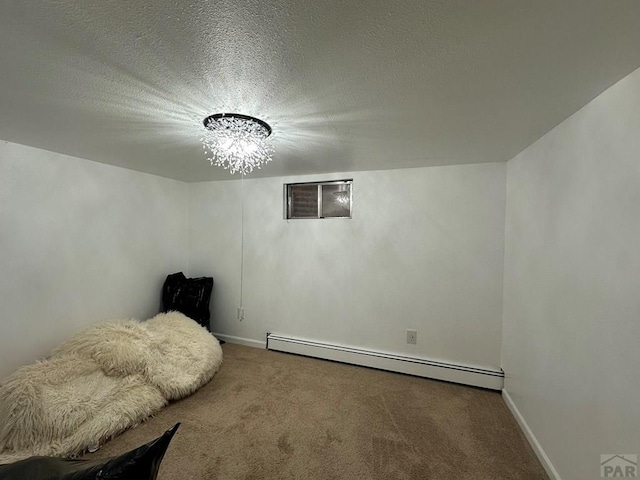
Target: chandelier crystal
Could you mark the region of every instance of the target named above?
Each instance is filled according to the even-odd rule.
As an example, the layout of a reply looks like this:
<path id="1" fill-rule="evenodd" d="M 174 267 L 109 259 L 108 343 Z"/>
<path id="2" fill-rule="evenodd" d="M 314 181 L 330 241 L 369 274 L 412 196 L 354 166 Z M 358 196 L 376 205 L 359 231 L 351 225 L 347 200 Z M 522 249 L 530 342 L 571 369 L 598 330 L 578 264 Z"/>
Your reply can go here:
<path id="1" fill-rule="evenodd" d="M 229 170 L 231 174 L 239 172 L 243 175 L 252 172 L 254 168 L 260 169 L 265 164 L 272 160 L 273 147 L 269 138 L 272 131 L 271 127 L 265 122 L 254 117 L 233 113 L 222 113 L 209 116 L 204 119 L 204 132 L 201 139 L 205 155 L 212 165 L 219 166 Z"/>

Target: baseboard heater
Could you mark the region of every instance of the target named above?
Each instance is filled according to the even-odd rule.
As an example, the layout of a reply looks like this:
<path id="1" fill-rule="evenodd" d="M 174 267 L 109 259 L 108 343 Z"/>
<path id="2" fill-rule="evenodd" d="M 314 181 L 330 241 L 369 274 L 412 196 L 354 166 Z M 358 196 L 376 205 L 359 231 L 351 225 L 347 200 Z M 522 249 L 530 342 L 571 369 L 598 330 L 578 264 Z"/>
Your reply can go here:
<path id="1" fill-rule="evenodd" d="M 401 355 L 325 343 L 290 337 L 272 333 L 267 333 L 267 349 L 363 366 L 396 372 L 496 390 L 502 390 L 504 382 L 504 371 L 475 367 Z"/>

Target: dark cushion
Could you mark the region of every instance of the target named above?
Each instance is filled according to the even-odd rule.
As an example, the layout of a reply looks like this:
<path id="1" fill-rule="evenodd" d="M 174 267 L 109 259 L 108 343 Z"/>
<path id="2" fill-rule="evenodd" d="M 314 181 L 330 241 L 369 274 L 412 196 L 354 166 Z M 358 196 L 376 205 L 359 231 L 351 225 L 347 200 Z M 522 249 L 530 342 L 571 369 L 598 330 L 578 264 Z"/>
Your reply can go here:
<path id="1" fill-rule="evenodd" d="M 161 436 L 146 444 L 117 457 L 95 460 L 64 459 L 53 457 L 32 457 L 9 465 L 0 465 L 0 480 L 148 480 L 155 480 L 157 476 L 162 459 L 172 439 L 180 424 L 178 423 L 168 430 Z"/>
<path id="2" fill-rule="evenodd" d="M 180 312 L 196 321 L 201 325 L 209 329 L 209 325 L 210 315 L 209 306 L 213 285 L 213 278 L 209 277 L 191 278 L 186 278 L 182 272 L 167 275 L 163 288 L 162 297 L 162 304 L 163 312 L 172 311 L 176 311 Z"/>

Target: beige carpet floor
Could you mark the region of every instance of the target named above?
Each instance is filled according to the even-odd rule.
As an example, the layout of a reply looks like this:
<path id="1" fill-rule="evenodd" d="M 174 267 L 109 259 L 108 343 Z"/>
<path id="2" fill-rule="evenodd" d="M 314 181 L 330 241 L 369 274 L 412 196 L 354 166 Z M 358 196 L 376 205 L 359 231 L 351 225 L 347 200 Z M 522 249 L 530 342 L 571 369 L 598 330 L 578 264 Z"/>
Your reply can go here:
<path id="1" fill-rule="evenodd" d="M 87 459 L 116 455 L 149 441 L 177 422 L 183 423 L 167 452 L 159 474 L 159 480 L 260 479 L 435 479 L 439 480 L 494 479 L 547 479 L 545 474 L 498 392 L 484 390 L 404 375 L 230 344 L 224 344 L 224 365 L 211 382 L 193 395 L 170 405 L 152 419 L 112 440 Z"/>

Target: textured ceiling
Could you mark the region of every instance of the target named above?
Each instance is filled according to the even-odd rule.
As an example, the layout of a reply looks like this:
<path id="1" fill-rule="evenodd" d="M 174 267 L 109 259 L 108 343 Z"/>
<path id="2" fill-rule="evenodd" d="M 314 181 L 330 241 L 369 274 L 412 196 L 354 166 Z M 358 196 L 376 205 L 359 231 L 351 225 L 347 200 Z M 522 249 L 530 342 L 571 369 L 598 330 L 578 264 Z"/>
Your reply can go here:
<path id="1" fill-rule="evenodd" d="M 4 0 L 0 2 L 0 139 L 188 181 L 232 178 L 226 171 L 208 166 L 199 143 L 202 119 L 210 113 L 232 111 L 257 116 L 273 125 L 275 161 L 251 176 L 266 176 L 501 161 L 507 161 L 612 84 L 640 66 L 640 3 L 636 0 L 506 0 L 502 1 L 362 0 L 253 0 L 125 1 L 119 0 L 47 1 Z"/>

